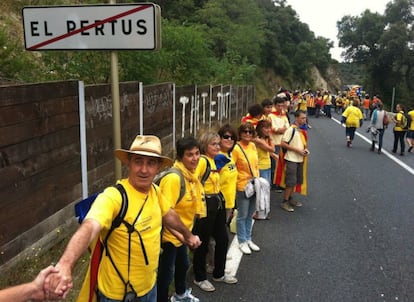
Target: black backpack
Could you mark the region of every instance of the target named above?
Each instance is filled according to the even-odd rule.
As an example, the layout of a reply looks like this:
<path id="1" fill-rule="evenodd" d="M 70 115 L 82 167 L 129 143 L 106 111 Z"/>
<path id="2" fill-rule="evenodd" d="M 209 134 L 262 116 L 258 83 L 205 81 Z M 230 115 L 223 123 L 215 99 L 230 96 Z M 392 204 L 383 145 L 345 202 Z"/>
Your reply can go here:
<path id="1" fill-rule="evenodd" d="M 129 235 L 128 240 L 129 241 L 128 248 L 128 266 L 131 252 L 130 249 L 130 245 L 131 235 L 135 230 L 134 224 L 138 219 L 146 203 L 147 199 L 145 199 L 144 203 L 138 213 L 133 223 L 131 224 L 124 220 L 128 207 L 128 197 L 122 184 L 117 184 L 113 186 L 120 192 L 122 198 L 120 210 L 119 212 L 112 222 L 111 227 L 102 242 L 99 238 L 91 251 L 91 264 L 97 265 L 100 261 L 104 252 L 111 262 L 120 279 L 121 279 L 125 286 L 125 296 L 132 293 L 136 296 L 135 290 L 129 282 L 129 280 L 125 281 L 117 266 L 116 266 L 108 249 L 107 243 L 112 232 L 122 224 L 126 226 Z M 79 223 L 82 223 L 92 204 L 100 193 L 97 193 L 75 204 L 75 214 L 78 219 Z M 93 295 L 96 294 L 97 269 L 91 270 L 90 274 L 89 301 L 91 301 Z M 149 263 L 147 254 L 141 242 L 144 257 L 146 265 Z M 127 286 L 131 287 L 132 291 L 127 292 Z"/>
<path id="2" fill-rule="evenodd" d="M 411 116 L 407 113 L 404 112 L 402 115 L 401 122 L 401 128 L 404 130 L 408 130 L 410 127 L 412 121 Z"/>
<path id="3" fill-rule="evenodd" d="M 200 180 L 201 184 L 204 186 L 206 181 L 208 178 L 211 172 L 211 167 L 210 163 L 208 159 L 205 155 L 200 156 L 206 160 L 206 169 L 203 175 Z"/>

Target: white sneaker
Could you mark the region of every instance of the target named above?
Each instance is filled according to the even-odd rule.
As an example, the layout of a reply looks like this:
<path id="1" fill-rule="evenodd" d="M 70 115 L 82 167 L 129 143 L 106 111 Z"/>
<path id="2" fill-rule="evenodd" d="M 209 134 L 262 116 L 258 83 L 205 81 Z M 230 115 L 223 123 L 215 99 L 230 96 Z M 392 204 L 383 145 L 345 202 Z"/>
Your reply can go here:
<path id="1" fill-rule="evenodd" d="M 191 289 L 187 289 L 185 293 L 181 296 L 179 296 L 175 293 L 171 298 L 170 301 L 173 302 L 200 302 L 200 300 L 191 294 L 192 289 L 190 288 Z"/>
<path id="2" fill-rule="evenodd" d="M 194 284 L 195 284 L 200 287 L 203 291 L 210 292 L 215 291 L 215 287 L 207 280 L 199 281 L 194 280 Z"/>
<path id="3" fill-rule="evenodd" d="M 250 250 L 248 243 L 246 242 L 241 243 L 239 244 L 239 248 L 243 253 L 244 254 L 248 255 L 251 254 L 251 248 Z"/>
<path id="4" fill-rule="evenodd" d="M 233 277 L 235 276 L 227 275 L 225 275 L 219 278 L 214 278 L 213 276 L 213 281 L 218 282 L 223 282 L 229 284 L 234 284 L 238 282 L 237 278 Z"/>
<path id="5" fill-rule="evenodd" d="M 248 241 L 247 242 L 248 246 L 251 250 L 256 252 L 260 251 L 260 247 L 255 244 L 255 243 L 250 240 Z"/>

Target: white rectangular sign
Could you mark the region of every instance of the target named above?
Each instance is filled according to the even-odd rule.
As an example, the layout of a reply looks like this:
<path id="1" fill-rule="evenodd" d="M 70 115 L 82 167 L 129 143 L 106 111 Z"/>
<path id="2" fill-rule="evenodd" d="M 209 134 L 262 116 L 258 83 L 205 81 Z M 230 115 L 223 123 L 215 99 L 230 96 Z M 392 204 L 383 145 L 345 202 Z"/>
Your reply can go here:
<path id="1" fill-rule="evenodd" d="M 123 49 L 158 50 L 161 46 L 160 27 L 161 21 L 160 6 L 150 3 L 137 3 L 129 5 L 94 5 L 72 6 L 26 7 L 22 9 L 24 28 L 25 46 L 27 50 L 37 51 L 42 50 L 104 50 Z"/>

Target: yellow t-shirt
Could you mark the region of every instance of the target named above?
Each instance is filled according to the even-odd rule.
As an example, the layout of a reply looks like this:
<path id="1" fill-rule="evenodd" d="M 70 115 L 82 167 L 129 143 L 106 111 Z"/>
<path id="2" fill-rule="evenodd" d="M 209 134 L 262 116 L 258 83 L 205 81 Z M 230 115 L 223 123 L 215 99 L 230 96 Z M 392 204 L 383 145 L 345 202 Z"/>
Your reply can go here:
<path id="1" fill-rule="evenodd" d="M 401 123 L 402 118 L 404 114 L 402 111 L 400 112 L 398 112 L 395 117 L 395 120 L 400 123 Z M 398 126 L 396 125 L 393 130 L 396 131 L 404 131 L 404 129 L 398 125 Z"/>
<path id="2" fill-rule="evenodd" d="M 271 161 L 269 153 L 267 150 L 262 149 L 258 146 L 256 146 L 257 151 L 258 155 L 258 166 L 260 170 L 264 170 L 272 168 L 271 167 Z"/>
<path id="3" fill-rule="evenodd" d="M 213 159 L 205 155 L 201 157 L 197 166 L 196 173 L 200 181 L 201 181 L 202 178 L 207 168 L 207 159 L 210 164 L 211 171 L 204 185 L 204 190 L 205 194 L 218 194 L 220 191 L 220 176 L 218 172 L 215 164 L 214 159 Z"/>
<path id="4" fill-rule="evenodd" d="M 238 174 L 236 166 L 233 158 L 228 156 L 228 154 L 221 152 L 223 154 L 231 160 L 225 166 L 221 168 L 219 173 L 220 175 L 220 188 L 225 200 L 225 206 L 227 209 L 231 209 L 235 207 L 236 187 L 237 178 Z"/>
<path id="5" fill-rule="evenodd" d="M 204 189 L 195 187 L 197 184 L 188 180 L 184 176 L 186 191 L 182 199 L 178 201 L 180 193 L 179 187 L 181 187 L 179 174 L 171 173 L 162 178 L 159 186 L 166 198 L 162 200 L 162 203 L 166 203 L 167 207 L 173 208 L 178 215 L 185 226 L 191 231 L 193 227 L 195 214 L 199 214 L 204 217 L 206 213 L 200 213 L 200 211 L 203 207 L 201 198 L 197 198 L 197 190 L 201 191 Z M 162 242 L 170 242 L 177 247 L 182 245 L 182 242 L 175 237 L 166 227 L 163 231 Z"/>
<path id="6" fill-rule="evenodd" d="M 128 208 L 124 220 L 132 224 L 143 206 L 142 211 L 138 220 L 135 224 L 135 232 L 133 232 L 131 238 L 130 269 L 129 280 L 139 296 L 145 295 L 154 287 L 156 280 L 156 275 L 160 250 L 160 235 L 162 224 L 162 216 L 168 212 L 169 208 L 160 203 L 164 198 L 159 188 L 152 187 L 148 195 L 139 192 L 130 185 L 127 179 L 119 181 L 124 187 L 128 197 Z M 118 214 L 120 210 L 122 198 L 118 190 L 113 187 L 108 187 L 95 200 L 85 219 L 92 219 L 96 221 L 101 225 L 102 229 L 100 236 L 103 241 L 111 226 L 113 220 Z M 113 265 L 104 251 L 99 268 L 98 277 L 98 288 L 104 295 L 111 299 L 122 300 L 124 293 L 124 284 L 115 270 Z M 128 233 L 125 225 L 121 224 L 118 228 L 114 229 L 109 238 L 107 246 L 109 251 L 116 266 L 125 280 L 128 280 Z M 138 231 L 142 238 L 148 260 L 148 264 L 146 264 L 140 240 L 136 231 Z"/>
<path id="7" fill-rule="evenodd" d="M 298 101 L 298 110 L 302 110 L 306 112 L 307 110 L 307 105 L 306 100 L 305 100 L 302 98 L 301 97 Z"/>
<path id="8" fill-rule="evenodd" d="M 289 126 L 289 121 L 285 114 L 282 115 L 275 113 L 270 114 L 270 115 L 272 122 L 272 128 L 271 139 L 274 145 L 280 145 L 280 144 L 283 134 L 280 134 L 274 132 L 280 129 L 284 127 L 288 128 Z"/>
<path id="9" fill-rule="evenodd" d="M 348 106 L 344 112 L 343 112 L 342 116 L 346 117 L 346 122 L 345 120 L 346 127 L 354 127 L 359 128 L 360 126 L 360 121 L 363 117 L 361 110 L 357 107 L 353 106 Z"/>
<path id="10" fill-rule="evenodd" d="M 237 191 L 243 191 L 248 182 L 252 177 L 247 159 L 240 148 L 241 145 L 243 149 L 247 156 L 253 173 L 253 177 L 259 177 L 258 156 L 255 144 L 251 141 L 248 145 L 244 145 L 242 142 L 238 142 L 238 143 L 235 147 L 232 152 L 232 157 L 236 165 L 238 173 L 237 184 Z"/>
<path id="11" fill-rule="evenodd" d="M 412 110 L 408 112 L 408 116 L 409 114 L 411 118 L 411 125 L 407 125 L 409 126 L 409 130 L 412 131 L 414 131 L 414 110 Z"/>

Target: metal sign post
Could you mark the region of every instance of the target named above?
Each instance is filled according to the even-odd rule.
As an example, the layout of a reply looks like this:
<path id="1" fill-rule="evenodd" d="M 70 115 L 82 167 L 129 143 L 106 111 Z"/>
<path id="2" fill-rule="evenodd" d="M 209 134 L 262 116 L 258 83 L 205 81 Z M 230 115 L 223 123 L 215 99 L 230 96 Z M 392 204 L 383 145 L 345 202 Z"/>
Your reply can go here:
<path id="1" fill-rule="evenodd" d="M 23 19 L 25 46 L 26 50 L 35 51 L 52 50 L 159 50 L 161 46 L 161 10 L 158 5 L 150 3 L 116 4 L 116 0 L 110 0 L 110 4 L 94 5 L 62 6 L 42 6 L 24 7 L 22 11 Z M 120 105 L 119 86 L 118 53 L 111 51 L 111 83 L 113 126 L 113 138 L 114 150 L 121 147 Z M 122 172 L 121 163 L 115 159 L 115 180 L 120 179 Z"/>

